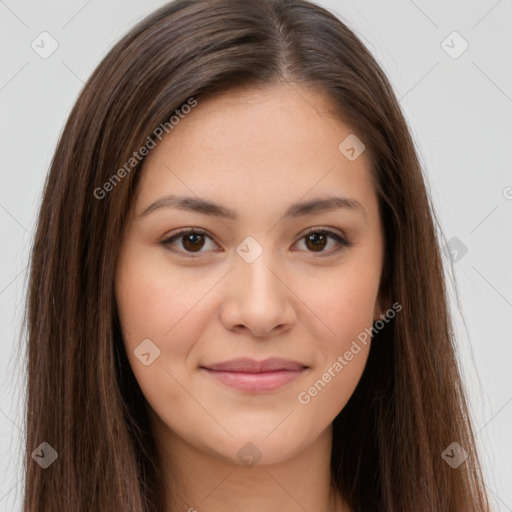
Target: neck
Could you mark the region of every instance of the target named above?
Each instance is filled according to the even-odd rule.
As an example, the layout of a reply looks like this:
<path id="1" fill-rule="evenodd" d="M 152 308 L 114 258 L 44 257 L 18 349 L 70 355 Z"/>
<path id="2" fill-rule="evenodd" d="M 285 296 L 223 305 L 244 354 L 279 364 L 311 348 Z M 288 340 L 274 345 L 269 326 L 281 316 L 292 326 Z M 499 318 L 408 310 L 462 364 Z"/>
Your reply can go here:
<path id="1" fill-rule="evenodd" d="M 166 498 L 166 511 L 211 512 L 243 511 L 248 512 L 302 512 L 306 511 L 325 512 L 348 512 L 338 491 L 333 489 L 330 471 L 330 461 L 332 445 L 332 425 L 320 434 L 312 444 L 288 458 L 271 464 L 246 466 L 236 459 L 227 458 L 214 452 L 198 449 L 169 429 L 151 410 L 150 415 L 153 434 L 159 455 L 159 462 L 167 491 Z"/>

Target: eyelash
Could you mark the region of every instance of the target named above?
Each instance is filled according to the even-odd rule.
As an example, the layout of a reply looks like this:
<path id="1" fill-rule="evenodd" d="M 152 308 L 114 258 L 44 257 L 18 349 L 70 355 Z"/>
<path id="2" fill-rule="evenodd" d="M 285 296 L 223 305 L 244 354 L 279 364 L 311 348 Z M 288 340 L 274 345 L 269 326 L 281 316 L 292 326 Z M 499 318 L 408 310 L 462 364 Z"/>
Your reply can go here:
<path id="1" fill-rule="evenodd" d="M 214 241 L 203 229 L 185 228 L 160 242 L 161 245 L 171 252 L 190 258 L 196 258 L 200 257 L 201 253 L 206 251 L 200 251 L 196 253 L 173 249 L 170 245 L 174 241 L 179 239 L 184 236 L 193 234 L 198 235 L 205 235 L 213 241 Z M 315 228 L 302 235 L 299 240 L 300 241 L 304 239 L 309 235 L 315 233 L 320 233 L 328 235 L 328 237 L 335 239 L 338 243 L 338 247 L 327 252 L 321 251 L 315 254 L 315 251 L 306 251 L 312 253 L 316 257 L 325 257 L 334 255 L 344 248 L 352 247 L 354 244 L 350 242 L 338 234 L 328 229 L 320 228 Z"/>

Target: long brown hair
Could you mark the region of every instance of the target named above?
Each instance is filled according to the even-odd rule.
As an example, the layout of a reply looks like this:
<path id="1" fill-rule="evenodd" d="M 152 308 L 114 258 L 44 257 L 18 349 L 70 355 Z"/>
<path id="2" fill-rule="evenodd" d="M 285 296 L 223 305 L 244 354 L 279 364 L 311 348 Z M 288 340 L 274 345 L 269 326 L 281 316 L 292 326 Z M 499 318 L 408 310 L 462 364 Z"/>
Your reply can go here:
<path id="1" fill-rule="evenodd" d="M 387 306 L 397 301 L 404 309 L 374 337 L 365 371 L 353 395 L 333 423 L 332 479 L 355 512 L 481 512 L 489 510 L 455 351 L 436 224 L 419 160 L 405 120 L 388 79 L 360 40 L 341 20 L 323 8 L 304 0 L 179 0 L 165 5 L 135 26 L 103 59 L 84 87 L 62 132 L 46 181 L 32 253 L 27 305 L 28 365 L 24 512 L 89 511 L 157 512 L 163 510 L 163 486 L 141 392 L 126 358 L 115 304 L 113 278 L 126 219 L 144 159 L 130 160 L 150 140 L 158 141 L 154 129 L 165 125 L 176 110 L 189 102 L 239 87 L 264 87 L 284 82 L 318 90 L 330 98 L 338 115 L 366 145 L 383 220 L 386 249 L 380 292 Z M 58 452 L 58 459 L 44 470 L 31 455 L 44 441 Z M 469 454 L 466 461 L 454 469 L 441 455 L 455 441 Z"/>

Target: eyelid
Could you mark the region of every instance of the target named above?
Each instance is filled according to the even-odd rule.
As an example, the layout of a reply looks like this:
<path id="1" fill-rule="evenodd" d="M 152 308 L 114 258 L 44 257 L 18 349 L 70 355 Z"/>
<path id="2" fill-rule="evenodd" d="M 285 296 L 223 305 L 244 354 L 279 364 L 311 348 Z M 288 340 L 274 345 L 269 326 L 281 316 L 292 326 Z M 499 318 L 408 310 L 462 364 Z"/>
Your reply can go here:
<path id="1" fill-rule="evenodd" d="M 343 231 L 336 228 L 332 228 L 327 226 L 316 226 L 318 227 L 309 228 L 302 232 L 298 235 L 298 239 L 304 238 L 306 236 L 312 233 L 320 232 L 329 234 L 330 235 L 334 235 L 342 240 L 348 244 L 349 242 L 347 237 Z"/>
<path id="2" fill-rule="evenodd" d="M 339 233 L 333 228 L 321 226 L 318 226 L 313 228 L 309 228 L 299 236 L 297 241 L 294 245 L 303 239 L 307 236 L 312 233 L 322 233 L 327 234 L 330 238 L 334 238 L 338 243 L 337 247 L 333 249 L 326 251 L 321 251 L 317 253 L 313 251 L 305 251 L 309 254 L 313 255 L 314 258 L 334 256 L 344 249 L 354 246 L 355 244 L 349 240 L 343 232 Z"/>
<path id="3" fill-rule="evenodd" d="M 163 240 L 159 243 L 166 249 L 176 254 L 181 255 L 188 258 L 197 258 L 201 256 L 205 251 L 200 251 L 196 253 L 173 249 L 170 245 L 174 240 L 179 240 L 181 236 L 189 234 L 194 234 L 203 235 L 209 238 L 218 245 L 215 241 L 213 237 L 209 235 L 207 231 L 201 228 L 187 227 L 189 228 L 183 228 L 173 233 L 172 235 L 168 236 Z"/>
<path id="4" fill-rule="evenodd" d="M 332 228 L 328 227 L 319 226 L 310 228 L 298 235 L 297 241 L 292 245 L 295 245 L 311 233 L 324 233 L 329 237 L 335 239 L 338 243 L 338 247 L 327 251 L 320 251 L 316 253 L 313 251 L 305 251 L 316 257 L 325 257 L 336 254 L 344 248 L 353 247 L 354 243 L 350 242 L 344 233 L 340 234 Z M 182 236 L 189 234 L 203 235 L 209 238 L 218 245 L 214 238 L 205 230 L 201 228 L 188 227 L 180 229 L 160 242 L 162 246 L 173 253 L 178 254 L 187 258 L 196 258 L 201 257 L 201 254 L 209 251 L 190 252 L 172 249 L 170 245 L 173 241 L 178 240 Z"/>

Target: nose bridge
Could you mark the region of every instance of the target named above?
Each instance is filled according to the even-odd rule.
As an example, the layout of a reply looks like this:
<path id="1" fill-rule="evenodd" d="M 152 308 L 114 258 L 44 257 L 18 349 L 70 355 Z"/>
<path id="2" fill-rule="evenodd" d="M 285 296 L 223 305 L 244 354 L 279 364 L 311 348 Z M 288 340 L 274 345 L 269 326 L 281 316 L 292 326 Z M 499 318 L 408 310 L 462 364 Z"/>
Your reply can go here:
<path id="1" fill-rule="evenodd" d="M 235 269 L 236 281 L 243 287 L 245 286 L 253 295 L 266 294 L 277 291 L 279 287 L 279 281 L 270 269 L 279 267 L 276 256 L 276 253 L 268 242 L 264 245 L 253 237 L 249 236 L 240 243 L 236 249 L 237 257 L 235 260 Z"/>
<path id="2" fill-rule="evenodd" d="M 278 277 L 281 266 L 277 253 L 270 248 L 257 241 L 252 237 L 247 237 L 236 249 L 237 254 L 234 260 L 234 267 L 231 275 L 224 312 L 224 320 L 231 328 L 242 325 L 246 327 L 258 336 L 263 336 L 271 332 L 274 328 L 283 324 L 291 324 L 293 317 L 293 309 L 289 303 L 290 298 L 288 289 Z"/>

